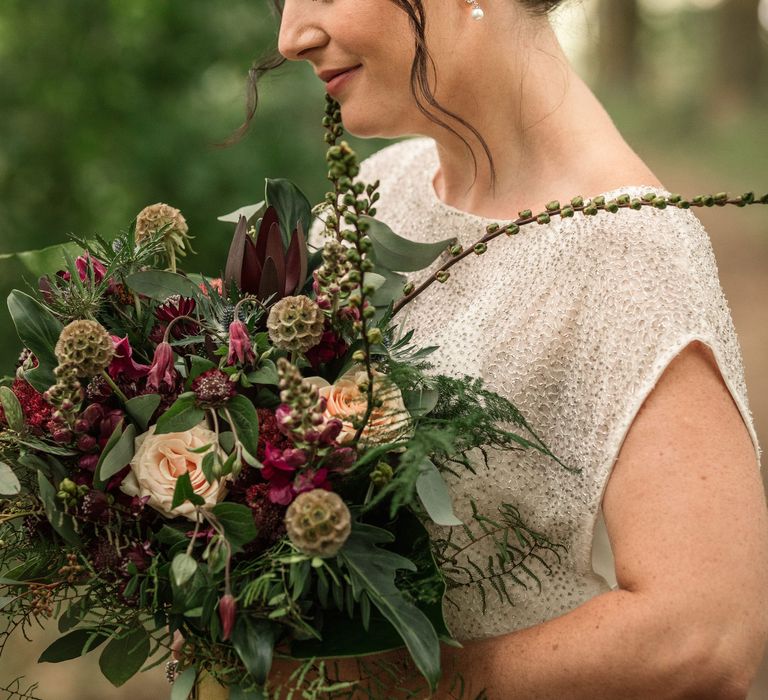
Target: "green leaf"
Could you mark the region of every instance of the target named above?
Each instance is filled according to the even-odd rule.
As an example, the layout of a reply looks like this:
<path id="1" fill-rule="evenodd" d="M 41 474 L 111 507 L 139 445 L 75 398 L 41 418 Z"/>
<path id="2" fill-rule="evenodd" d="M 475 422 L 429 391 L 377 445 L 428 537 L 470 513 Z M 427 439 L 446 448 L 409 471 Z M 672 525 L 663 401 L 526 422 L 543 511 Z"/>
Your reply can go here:
<path id="1" fill-rule="evenodd" d="M 258 685 L 263 685 L 266 681 L 271 666 L 274 646 L 277 635 L 275 625 L 263 620 L 254 620 L 246 614 L 242 614 L 238 617 L 232 633 L 231 641 L 239 657 Z"/>
<path id="2" fill-rule="evenodd" d="M 64 250 L 73 258 L 82 252 L 79 245 L 73 242 L 68 242 L 45 247 L 41 249 L 9 253 L 0 255 L 0 261 L 5 260 L 21 263 L 30 273 L 36 277 L 52 273 L 64 268 L 66 264 Z"/>
<path id="3" fill-rule="evenodd" d="M 0 462 L 0 495 L 5 496 L 12 496 L 21 492 L 21 484 L 10 466 L 4 463 Z"/>
<path id="4" fill-rule="evenodd" d="M 266 209 L 266 201 L 262 201 L 255 204 L 244 206 L 228 214 L 217 217 L 218 221 L 237 224 L 239 220 L 240 216 L 245 216 L 249 222 L 255 217 L 263 216 L 263 214 Z"/>
<path id="5" fill-rule="evenodd" d="M 0 399 L 5 415 L 6 420 L 10 429 L 16 432 L 21 433 L 25 431 L 24 414 L 20 403 L 14 392 L 7 385 L 0 387 Z"/>
<path id="6" fill-rule="evenodd" d="M 290 242 L 292 232 L 297 226 L 297 221 L 301 220 L 303 232 L 306 238 L 309 232 L 312 215 L 311 210 L 311 205 L 301 190 L 289 180 L 281 178 L 275 179 L 266 178 L 265 199 L 267 206 L 272 206 L 276 209 L 281 229 L 282 237 L 286 250 Z"/>
<path id="7" fill-rule="evenodd" d="M 259 429 L 258 415 L 254 406 L 245 396 L 236 395 L 226 403 L 225 408 L 227 419 L 232 421 L 234 431 L 243 447 L 254 462 L 257 452 Z"/>
<path id="8" fill-rule="evenodd" d="M 129 424 L 116 442 L 110 449 L 103 452 L 99 461 L 99 467 L 98 474 L 101 481 L 106 482 L 131 462 L 135 453 L 135 443 L 136 429 L 133 424 Z"/>
<path id="9" fill-rule="evenodd" d="M 188 500 L 194 505 L 204 505 L 205 501 L 202 497 L 195 493 L 192 486 L 189 472 L 186 472 L 179 477 L 176 482 L 172 504 L 172 509 L 176 508 Z"/>
<path id="10" fill-rule="evenodd" d="M 84 597 L 77 600 L 70 604 L 69 608 L 58 618 L 58 628 L 60 633 L 66 633 L 79 624 L 90 610 L 92 606 L 92 602 L 88 597 Z"/>
<path id="11" fill-rule="evenodd" d="M 254 523 L 252 511 L 246 506 L 234 503 L 224 502 L 213 506 L 212 511 L 223 527 L 225 535 L 235 551 L 239 551 L 246 544 L 256 538 L 258 531 Z"/>
<path id="12" fill-rule="evenodd" d="M 238 686 L 233 686 L 229 688 L 229 700 L 268 700 L 268 697 L 263 689 L 250 689 L 246 690 Z"/>
<path id="13" fill-rule="evenodd" d="M 161 434 L 187 431 L 200 423 L 205 418 L 205 414 L 204 410 L 197 407 L 195 403 L 196 399 L 194 392 L 187 392 L 180 395 L 176 401 L 161 415 L 157 422 L 155 429 L 155 434 Z"/>
<path id="14" fill-rule="evenodd" d="M 124 422 L 122 418 L 115 427 L 106 444 L 100 456 L 95 469 L 93 483 L 94 487 L 98 489 L 103 489 L 105 485 L 105 481 L 100 478 L 101 466 L 104 460 L 109 453 L 118 442 L 122 434 Z"/>
<path id="15" fill-rule="evenodd" d="M 161 396 L 158 394 L 148 394 L 134 397 L 128 400 L 125 405 L 126 411 L 130 417 L 138 426 L 142 432 L 146 431 L 152 416 L 161 402 Z"/>
<path id="16" fill-rule="evenodd" d="M 416 566 L 408 559 L 382 548 L 377 545 L 390 542 L 395 538 L 389 532 L 373 526 L 355 522 L 349 538 L 337 555 L 339 561 L 349 572 L 356 600 L 364 590 L 371 602 L 396 630 L 406 645 L 414 661 L 433 689 L 437 686 L 440 676 L 440 651 L 437 633 L 428 617 L 415 605 L 404 597 L 395 584 L 397 569 L 416 570 Z"/>
<path id="17" fill-rule="evenodd" d="M 275 363 L 270 360 L 264 360 L 258 369 L 247 374 L 246 377 L 252 384 L 260 384 L 275 385 L 278 383 L 279 379 Z"/>
<path id="18" fill-rule="evenodd" d="M 376 307 L 382 307 L 386 308 L 391 302 L 403 296 L 403 287 L 407 281 L 406 276 L 382 267 L 374 269 L 379 273 L 385 277 L 384 283 L 378 287 L 370 299 L 371 303 Z"/>
<path id="19" fill-rule="evenodd" d="M 441 473 L 429 458 L 425 458 L 420 468 L 416 483 L 416 490 L 422 504 L 433 522 L 439 525 L 450 526 L 461 525 L 462 521 L 457 518 L 454 512 L 450 494 Z"/>
<path id="20" fill-rule="evenodd" d="M 141 624 L 125 630 L 118 636 L 113 637 L 101 654 L 99 661 L 99 665 L 104 675 L 114 686 L 118 687 L 122 685 L 139 671 L 149 656 L 150 648 L 150 639 L 145 629 Z"/>
<path id="21" fill-rule="evenodd" d="M 188 543 L 188 539 L 184 532 L 168 525 L 163 525 L 155 535 L 155 539 L 162 544 L 171 547 L 180 543 Z"/>
<path id="22" fill-rule="evenodd" d="M 45 308 L 30 296 L 18 290 L 13 290 L 8 296 L 7 305 L 19 337 L 25 346 L 31 350 L 39 362 L 38 366 L 25 372 L 25 379 L 36 389 L 42 393 L 58 381 L 53 372 L 58 363 L 53 350 L 64 326 Z"/>
<path id="23" fill-rule="evenodd" d="M 404 403 L 409 413 L 415 418 L 424 416 L 433 410 L 437 403 L 439 396 L 439 392 L 434 389 L 417 389 L 413 390 L 407 390 L 402 393 Z"/>
<path id="24" fill-rule="evenodd" d="M 182 672 L 174 681 L 171 692 L 170 700 L 188 700 L 190 694 L 194 686 L 197 675 L 197 669 L 194 667 L 189 667 Z"/>
<path id="25" fill-rule="evenodd" d="M 169 297 L 177 294 L 183 297 L 198 299 L 202 294 L 201 290 L 197 284 L 185 276 L 177 273 L 159 270 L 148 270 L 133 273 L 127 276 L 125 281 L 129 288 L 138 293 L 159 301 L 164 301 Z"/>
<path id="26" fill-rule="evenodd" d="M 46 648 L 38 659 L 38 663 L 57 663 L 77 658 L 96 648 L 106 640 L 109 635 L 94 629 L 77 629 L 56 640 Z"/>
<path id="27" fill-rule="evenodd" d="M 194 355 L 189 356 L 190 364 L 190 369 L 189 374 L 185 383 L 185 387 L 189 390 L 193 381 L 204 372 L 217 367 L 215 363 L 205 358 Z"/>
<path id="28" fill-rule="evenodd" d="M 75 546 L 81 546 L 80 539 L 75 530 L 73 520 L 70 516 L 59 509 L 56 499 L 56 491 L 42 471 L 38 471 L 38 476 L 39 494 L 42 501 L 48 519 L 51 525 L 58 534 L 68 543 Z"/>
<path id="29" fill-rule="evenodd" d="M 371 252 L 374 262 L 392 271 L 407 272 L 418 271 L 430 265 L 445 250 L 456 241 L 455 237 L 432 243 L 423 243 L 410 240 L 397 235 L 385 223 L 364 215 L 359 220 L 366 221 L 370 224 L 368 235 L 372 243 L 372 248 Z"/>
<path id="30" fill-rule="evenodd" d="M 171 570 L 175 582 L 178 587 L 182 586 L 194 576 L 198 565 L 196 560 L 191 556 L 183 552 L 177 554 L 172 561 Z"/>

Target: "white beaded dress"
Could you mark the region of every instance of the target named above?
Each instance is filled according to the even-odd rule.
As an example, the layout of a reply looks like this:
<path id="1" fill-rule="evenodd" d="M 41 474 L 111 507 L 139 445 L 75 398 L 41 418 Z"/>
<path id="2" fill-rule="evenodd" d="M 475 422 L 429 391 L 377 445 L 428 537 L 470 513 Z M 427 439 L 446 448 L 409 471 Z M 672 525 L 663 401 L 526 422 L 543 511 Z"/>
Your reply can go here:
<path id="1" fill-rule="evenodd" d="M 452 590 L 444 611 L 449 628 L 458 640 L 501 635 L 549 620 L 612 588 L 607 579 L 594 571 L 592 555 L 605 487 L 624 438 L 638 410 L 671 360 L 694 339 L 709 345 L 752 439 L 759 464 L 761 453 L 748 403 L 740 348 L 720 282 L 708 234 L 691 210 L 644 208 L 640 211 L 600 212 L 594 217 L 553 218 L 549 224 L 525 226 L 515 237 L 500 236 L 489 243 L 485 255 L 469 257 L 452 267 L 449 281 L 433 284 L 397 315 L 403 329 L 415 328 L 413 343 L 440 346 L 429 358 L 436 374 L 483 376 L 487 387 L 512 401 L 552 452 L 579 473 L 570 473 L 537 451 L 489 451 L 489 469 L 480 464 L 475 475 L 466 470 L 459 479 L 446 475 L 458 518 L 470 522 L 470 496 L 482 512 L 493 518 L 502 502 L 515 505 L 528 525 L 568 548 L 550 575 L 538 564 L 542 587 L 507 585 L 514 606 L 489 590 L 484 605 L 477 587 L 470 585 Z M 404 238 L 431 243 L 455 236 L 465 247 L 480 239 L 491 220 L 452 208 L 437 197 L 432 184 L 439 162 L 434 139 L 417 136 L 389 145 L 361 162 L 360 180 L 380 183 L 376 217 Z M 482 563 L 495 551 L 488 537 L 467 548 L 473 559 Z M 427 269 L 406 275 L 418 285 L 448 258 L 447 251 Z M 668 192 L 645 186 L 631 186 L 603 194 L 607 199 L 620 193 Z M 310 233 L 310 245 L 322 246 L 321 225 L 317 220 Z"/>

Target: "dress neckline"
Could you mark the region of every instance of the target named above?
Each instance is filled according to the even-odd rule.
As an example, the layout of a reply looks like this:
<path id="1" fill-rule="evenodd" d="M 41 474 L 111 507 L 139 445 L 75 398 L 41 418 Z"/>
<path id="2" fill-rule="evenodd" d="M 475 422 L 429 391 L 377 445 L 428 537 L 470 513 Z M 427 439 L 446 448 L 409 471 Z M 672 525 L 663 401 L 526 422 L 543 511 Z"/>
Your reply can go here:
<path id="1" fill-rule="evenodd" d="M 439 160 L 434 139 L 425 136 L 425 154 L 427 158 L 427 166 L 421 170 L 425 177 L 419 182 L 423 191 L 424 201 L 428 202 L 431 207 L 454 219 L 462 219 L 468 223 L 475 223 L 479 225 L 486 225 L 493 222 L 499 222 L 506 219 L 485 217 L 456 208 L 442 201 L 438 196 L 434 188 L 434 178 L 439 167 Z M 617 195 L 624 193 L 636 196 L 649 192 L 666 195 L 671 194 L 665 188 L 653 185 L 641 184 L 633 184 L 590 195 L 583 195 L 587 200 L 600 196 L 610 199 Z M 558 216 L 551 221 L 561 221 Z"/>

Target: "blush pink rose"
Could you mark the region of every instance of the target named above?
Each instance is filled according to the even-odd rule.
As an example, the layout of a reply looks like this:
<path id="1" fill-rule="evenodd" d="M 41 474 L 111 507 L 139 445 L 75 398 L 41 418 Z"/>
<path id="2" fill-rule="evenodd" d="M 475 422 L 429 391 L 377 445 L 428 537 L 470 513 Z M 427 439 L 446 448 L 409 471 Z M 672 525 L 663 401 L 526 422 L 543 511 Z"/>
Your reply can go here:
<path id="1" fill-rule="evenodd" d="M 337 438 L 337 442 L 342 444 L 351 441 L 356 431 L 351 422 L 354 417 L 364 417 L 367 404 L 367 392 L 360 391 L 359 384 L 367 381 L 367 374 L 364 367 L 356 365 L 331 385 L 318 377 L 309 378 L 318 388 L 319 396 L 326 398 L 325 418 L 338 418 L 342 423 L 342 428 Z M 370 445 L 396 441 L 409 435 L 411 428 L 411 417 L 405 406 L 400 389 L 374 368 L 374 397 L 382 400 L 381 407 L 374 407 L 364 430 L 361 435 L 361 443 Z"/>
<path id="2" fill-rule="evenodd" d="M 216 450 L 222 462 L 227 457 L 216 444 L 216 434 L 202 423 L 187 431 L 155 435 L 155 426 L 135 438 L 135 454 L 130 464 L 131 470 L 121 484 L 120 489 L 130 496 L 149 497 L 148 505 L 170 519 L 181 515 L 195 521 L 195 508 L 188 500 L 173 510 L 171 506 L 177 479 L 184 473 L 188 473 L 194 492 L 205 500 L 205 507 L 211 507 L 223 499 L 227 490 L 227 479 L 208 482 L 202 470 L 202 464 L 206 453 L 198 454 L 191 451 L 209 444 Z"/>

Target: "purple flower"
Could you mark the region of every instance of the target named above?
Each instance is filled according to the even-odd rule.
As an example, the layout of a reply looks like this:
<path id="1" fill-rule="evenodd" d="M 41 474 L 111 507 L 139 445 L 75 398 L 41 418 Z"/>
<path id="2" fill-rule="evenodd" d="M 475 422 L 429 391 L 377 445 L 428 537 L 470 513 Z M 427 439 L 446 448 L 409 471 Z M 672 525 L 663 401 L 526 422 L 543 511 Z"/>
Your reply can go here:
<path id="1" fill-rule="evenodd" d="M 174 367 L 173 350 L 168 342 L 162 342 L 156 347 L 152 363 L 149 370 L 147 383 L 147 387 L 154 390 L 159 391 L 162 385 L 165 384 L 167 388 L 171 388 L 175 385 L 176 375 L 176 371 Z"/>
<path id="2" fill-rule="evenodd" d="M 255 355 L 252 348 L 247 328 L 243 322 L 236 318 L 229 326 L 229 352 L 227 358 L 227 365 L 234 365 L 236 361 L 243 365 L 255 362 Z"/>

